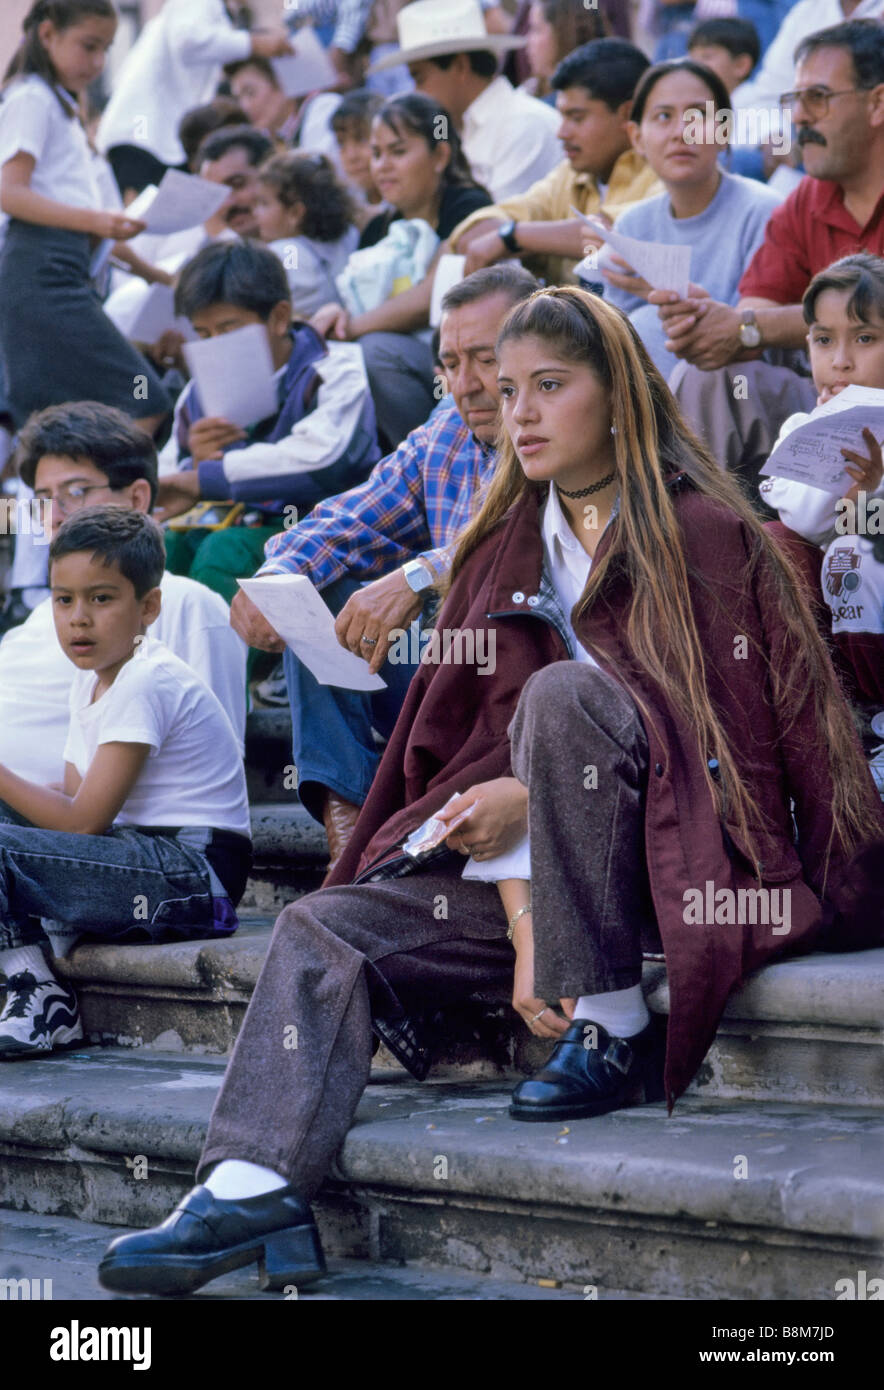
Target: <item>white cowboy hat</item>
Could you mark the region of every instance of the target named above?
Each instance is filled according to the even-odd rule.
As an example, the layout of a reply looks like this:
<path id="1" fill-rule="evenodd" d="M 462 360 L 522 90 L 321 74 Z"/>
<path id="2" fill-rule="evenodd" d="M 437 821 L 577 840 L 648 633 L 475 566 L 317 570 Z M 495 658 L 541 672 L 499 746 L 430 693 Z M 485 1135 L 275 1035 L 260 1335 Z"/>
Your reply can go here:
<path id="1" fill-rule="evenodd" d="M 472 51 L 487 51 L 501 53 L 525 46 L 526 38 L 487 32 L 481 7 L 477 0 L 412 0 L 397 15 L 399 50 L 383 57 L 368 70 L 372 74 L 397 66 L 437 56 Z"/>

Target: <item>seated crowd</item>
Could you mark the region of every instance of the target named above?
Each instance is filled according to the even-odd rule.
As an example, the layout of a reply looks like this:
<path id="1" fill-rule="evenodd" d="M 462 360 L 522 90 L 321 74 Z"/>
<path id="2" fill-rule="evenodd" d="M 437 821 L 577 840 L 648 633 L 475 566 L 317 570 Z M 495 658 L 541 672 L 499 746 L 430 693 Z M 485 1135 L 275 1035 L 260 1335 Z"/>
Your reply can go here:
<path id="1" fill-rule="evenodd" d="M 428 1014 L 480 992 L 506 1001 L 551 1051 L 546 1067 L 514 1088 L 514 1119 L 562 1122 L 683 1094 L 708 1050 L 730 993 L 750 971 L 793 952 L 884 944 L 884 424 L 833 444 L 828 491 L 768 457 L 851 401 L 884 409 L 884 0 L 833 0 L 828 28 L 813 23 L 815 0 L 779 5 L 782 22 L 759 31 L 736 0 L 731 15 L 676 22 L 690 6 L 653 5 L 657 36 L 630 35 L 629 5 L 535 0 L 512 15 L 479 0 L 364 6 L 363 29 L 327 33 L 331 77 L 317 91 L 290 93 L 280 60 L 298 53 L 299 28 L 248 30 L 233 0 L 169 0 L 126 57 L 92 139 L 84 102 L 117 29 L 112 0 L 35 0 L 0 100 L 0 419 L 5 422 L 4 531 L 15 535 L 0 659 L 0 1062 L 55 1051 L 84 1038 L 75 994 L 52 967 L 80 939 L 154 942 L 232 933 L 252 860 L 243 754 L 248 709 L 288 708 L 300 802 L 329 839 L 326 883 L 281 913 L 213 1113 L 194 1188 L 173 1223 L 114 1240 L 100 1268 L 105 1287 L 124 1292 L 183 1293 L 257 1258 L 266 1288 L 311 1282 L 325 1269 L 310 1205 L 351 1123 L 379 1040 L 420 1080 L 433 1060 Z M 238 582 L 258 576 L 297 596 L 309 580 L 333 614 L 335 639 L 375 680 L 355 689 L 320 680 Z M 171 170 L 224 201 L 198 226 L 152 231 L 141 195 Z M 640 985 L 646 954 L 665 958 L 672 1003 L 664 1042 Z M 225 408 L 206 364 L 225 350 L 227 392 L 261 377 L 262 418 Z M 290 1022 L 310 1047 L 281 1046 Z M 409 838 L 433 819 L 421 850 Z"/>

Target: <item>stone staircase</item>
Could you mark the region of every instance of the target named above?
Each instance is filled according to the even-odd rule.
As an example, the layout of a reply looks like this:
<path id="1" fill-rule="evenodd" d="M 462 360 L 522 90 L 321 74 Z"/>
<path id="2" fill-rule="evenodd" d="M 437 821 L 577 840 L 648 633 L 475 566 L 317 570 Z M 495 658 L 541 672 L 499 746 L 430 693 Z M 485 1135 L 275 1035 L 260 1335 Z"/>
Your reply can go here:
<path id="1" fill-rule="evenodd" d="M 439 1055 L 428 1082 L 418 1085 L 381 1049 L 359 1112 L 316 1208 L 325 1243 L 332 1258 L 440 1267 L 498 1280 L 560 1286 L 586 1298 L 626 1289 L 636 1298 L 832 1300 L 839 1280 L 884 1277 L 884 949 L 848 955 L 816 955 L 767 967 L 731 998 L 716 1040 L 693 1084 L 670 1118 L 659 1104 L 568 1125 L 514 1123 L 506 1110 L 513 1079 L 541 1062 L 548 1047 L 529 1037 L 507 1008 L 473 1002 L 439 1016 Z M 285 787 L 285 727 L 275 715 L 249 737 L 256 859 L 238 932 L 232 939 L 147 947 L 81 946 L 59 968 L 78 990 L 89 1044 L 78 1051 L 0 1068 L 0 1208 L 123 1226 L 147 1225 L 162 1218 L 187 1189 L 230 1048 L 259 973 L 277 908 L 320 883 L 325 860 L 324 837 Z M 651 1009 L 664 1025 L 669 1000 L 663 965 L 648 962 L 644 982 Z"/>

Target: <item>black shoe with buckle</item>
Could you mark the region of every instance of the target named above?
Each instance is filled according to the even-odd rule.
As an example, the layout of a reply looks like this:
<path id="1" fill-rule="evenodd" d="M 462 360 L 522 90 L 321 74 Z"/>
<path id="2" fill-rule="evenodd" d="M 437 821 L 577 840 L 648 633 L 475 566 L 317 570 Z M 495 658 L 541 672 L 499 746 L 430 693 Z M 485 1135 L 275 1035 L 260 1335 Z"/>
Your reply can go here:
<path id="1" fill-rule="evenodd" d="M 326 1268 L 320 1241 L 310 1208 L 290 1185 L 246 1200 L 218 1200 L 206 1186 L 196 1186 L 160 1226 L 116 1237 L 109 1246 L 99 1268 L 99 1281 L 104 1288 L 117 1292 L 165 1294 L 188 1293 L 223 1274 L 257 1260 L 261 1290 L 283 1290 L 288 1284 L 299 1288 L 323 1276 Z"/>
<path id="2" fill-rule="evenodd" d="M 629 1105 L 663 1098 L 661 1055 L 653 1020 L 638 1034 L 628 1039 L 611 1036 L 604 1028 L 589 1021 L 575 1019 L 556 1044 L 548 1062 L 535 1076 L 519 1083 L 513 1093 L 509 1113 L 513 1119 L 532 1121 L 559 1121 L 600 1115 Z"/>

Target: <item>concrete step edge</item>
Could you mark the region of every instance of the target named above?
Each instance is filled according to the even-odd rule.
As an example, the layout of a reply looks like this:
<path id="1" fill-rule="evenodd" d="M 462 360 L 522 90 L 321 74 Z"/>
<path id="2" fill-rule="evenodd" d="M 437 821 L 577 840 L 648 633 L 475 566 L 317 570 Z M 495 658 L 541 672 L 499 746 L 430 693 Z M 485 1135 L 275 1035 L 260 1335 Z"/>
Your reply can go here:
<path id="1" fill-rule="evenodd" d="M 662 1106 L 645 1106 L 569 1125 L 516 1123 L 507 1116 L 510 1087 L 492 1083 L 466 1087 L 444 1082 L 415 1083 L 393 1078 L 369 1088 L 338 1158 L 337 1176 L 347 1182 L 407 1193 L 417 1200 L 445 1201 L 454 1196 L 506 1204 L 523 1212 L 604 1212 L 739 1225 L 765 1231 L 884 1242 L 884 1116 L 868 1110 L 684 1099 L 670 1119 Z M 74 1053 L 0 1068 L 0 1152 L 63 1161 L 68 1153 L 107 1164 L 140 1154 L 154 1164 L 196 1162 L 210 1110 L 224 1071 L 224 1060 L 107 1049 L 82 1062 Z M 742 1180 L 736 1171 L 741 1156 L 748 1171 Z M 21 1088 L 21 1069 L 27 1068 L 28 1091 Z"/>

